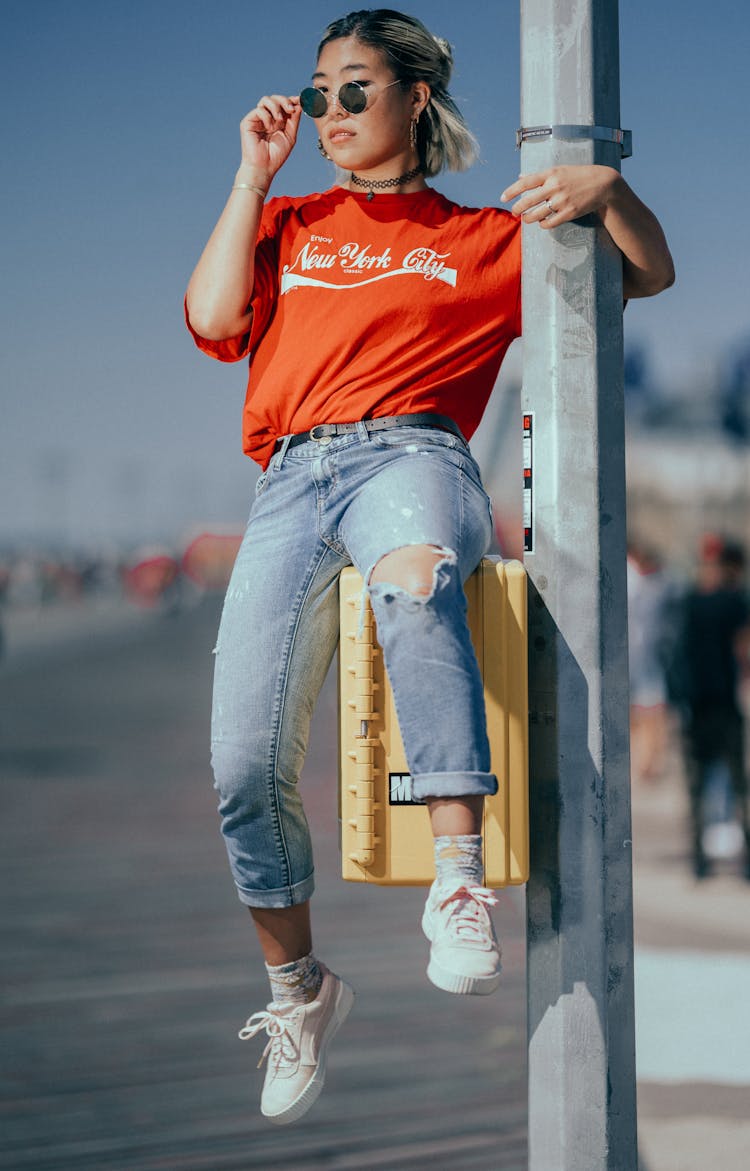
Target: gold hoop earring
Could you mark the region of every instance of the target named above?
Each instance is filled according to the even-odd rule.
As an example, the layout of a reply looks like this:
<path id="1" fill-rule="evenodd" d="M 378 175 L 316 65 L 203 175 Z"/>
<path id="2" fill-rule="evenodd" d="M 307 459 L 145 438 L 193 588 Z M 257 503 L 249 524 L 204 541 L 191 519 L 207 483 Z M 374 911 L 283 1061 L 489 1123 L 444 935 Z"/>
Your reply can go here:
<path id="1" fill-rule="evenodd" d="M 411 120 L 410 125 L 409 136 L 410 146 L 413 151 L 417 151 L 417 135 L 418 117 Z"/>
<path id="2" fill-rule="evenodd" d="M 321 139 L 319 137 L 317 144 L 317 148 L 320 153 L 326 160 L 330 161 L 331 157 L 326 152 Z"/>

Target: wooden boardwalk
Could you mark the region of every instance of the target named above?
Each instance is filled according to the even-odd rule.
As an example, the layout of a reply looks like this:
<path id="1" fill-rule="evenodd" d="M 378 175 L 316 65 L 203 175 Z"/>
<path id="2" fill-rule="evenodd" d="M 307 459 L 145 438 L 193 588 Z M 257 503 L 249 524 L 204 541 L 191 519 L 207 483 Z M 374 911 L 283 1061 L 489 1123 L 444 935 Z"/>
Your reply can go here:
<path id="1" fill-rule="evenodd" d="M 209 692 L 217 603 L 211 601 L 179 617 L 146 619 L 141 626 L 0 666 L 0 759 L 3 809 L 0 830 L 0 918 L 3 958 L 0 1167 L 15 1171 L 219 1171 L 226 1169 L 365 1171 L 522 1171 L 526 1164 L 524 928 L 516 897 L 503 895 L 495 917 L 505 946 L 502 991 L 489 998 L 457 998 L 431 988 L 424 975 L 428 947 L 419 930 L 423 892 L 365 888 L 339 880 L 336 825 L 335 686 L 328 686 L 322 699 L 303 783 L 317 850 L 316 949 L 359 993 L 351 1016 L 332 1049 L 325 1092 L 310 1114 L 295 1126 L 278 1129 L 261 1118 L 257 1106 L 263 1074 L 254 1068 L 263 1044 L 238 1042 L 237 1028 L 269 999 L 259 951 L 228 874 L 207 764 Z"/>

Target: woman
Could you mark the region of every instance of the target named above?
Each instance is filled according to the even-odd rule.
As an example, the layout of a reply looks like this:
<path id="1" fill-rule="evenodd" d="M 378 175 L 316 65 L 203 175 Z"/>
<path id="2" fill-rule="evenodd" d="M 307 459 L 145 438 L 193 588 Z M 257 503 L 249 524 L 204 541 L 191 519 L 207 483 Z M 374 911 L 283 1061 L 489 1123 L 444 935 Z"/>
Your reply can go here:
<path id="1" fill-rule="evenodd" d="M 447 91 L 452 62 L 449 48 L 414 19 L 386 9 L 353 13 L 329 26 L 319 47 L 312 87 L 295 96 L 266 95 L 241 122 L 242 159 L 229 199 L 191 279 L 185 308 L 198 347 L 223 361 L 251 355 L 244 424 L 244 450 L 262 465 L 256 498 L 226 597 L 217 646 L 211 752 L 224 835 L 240 899 L 251 910 L 266 962 L 273 998 L 266 1010 L 251 1017 L 240 1037 L 267 1031 L 269 1060 L 260 1109 L 277 1123 L 292 1122 L 308 1109 L 323 1087 L 326 1047 L 351 1007 L 353 993 L 312 952 L 309 906 L 314 881 L 310 840 L 297 788 L 312 710 L 335 649 L 338 631 L 337 582 L 341 568 L 353 562 L 369 590 L 397 708 L 415 794 L 427 803 L 435 839 L 436 876 L 421 923 L 431 945 L 428 976 L 438 987 L 457 993 L 484 994 L 498 987 L 501 955 L 486 906 L 494 901 L 483 885 L 480 827 L 484 797 L 498 788 L 490 769 L 481 681 L 467 629 L 463 582 L 481 560 L 491 537 L 490 507 L 466 441 L 478 424 L 508 345 L 520 333 L 520 219 L 549 229 L 596 209 L 623 254 L 625 297 L 652 295 L 672 282 L 672 263 L 660 226 L 615 171 L 600 166 L 558 168 L 519 180 L 501 198 L 518 200 L 513 211 L 459 208 L 425 182 L 444 167 L 463 169 L 476 159 L 476 144 Z M 303 111 L 315 119 L 320 148 L 344 176 L 339 185 L 310 197 L 266 199 L 272 182 L 294 148 Z"/>

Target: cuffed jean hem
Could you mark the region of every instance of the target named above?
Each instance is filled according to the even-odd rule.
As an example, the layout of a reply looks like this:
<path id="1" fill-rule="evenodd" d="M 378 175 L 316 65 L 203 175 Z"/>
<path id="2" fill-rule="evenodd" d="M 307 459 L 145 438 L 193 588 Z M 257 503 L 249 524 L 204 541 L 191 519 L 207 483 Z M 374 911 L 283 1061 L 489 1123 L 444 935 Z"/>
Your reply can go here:
<path id="1" fill-rule="evenodd" d="M 424 773 L 413 777 L 412 790 L 414 798 L 423 799 L 432 797 L 443 798 L 457 798 L 476 795 L 489 796 L 494 795 L 498 789 L 498 782 L 494 774 L 482 772 L 443 772 L 439 773 Z"/>
<path id="2" fill-rule="evenodd" d="M 237 891 L 240 902 L 249 907 L 280 909 L 297 905 L 307 902 L 313 894 L 314 888 L 314 876 L 312 873 L 309 877 L 294 885 L 270 890 L 249 890 L 237 887 Z"/>

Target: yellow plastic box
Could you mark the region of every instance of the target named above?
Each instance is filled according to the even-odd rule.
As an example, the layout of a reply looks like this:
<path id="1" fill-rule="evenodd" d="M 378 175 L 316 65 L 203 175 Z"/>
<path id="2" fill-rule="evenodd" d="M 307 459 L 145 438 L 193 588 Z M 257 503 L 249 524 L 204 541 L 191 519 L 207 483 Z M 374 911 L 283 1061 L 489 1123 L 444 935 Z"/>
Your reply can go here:
<path id="1" fill-rule="evenodd" d="M 363 620 L 359 634 L 363 579 L 352 567 L 342 571 L 340 582 L 341 634 L 339 659 L 340 805 L 342 873 L 345 880 L 388 885 L 428 885 L 434 878 L 432 835 L 426 806 L 411 799 L 411 782 L 369 598 L 365 598 Z M 470 629 L 484 683 L 492 768 L 499 781 L 498 793 L 485 801 L 484 825 L 485 881 L 491 888 L 526 883 L 529 869 L 528 786 L 527 590 L 525 569 L 520 562 L 485 558 L 466 584 Z"/>

